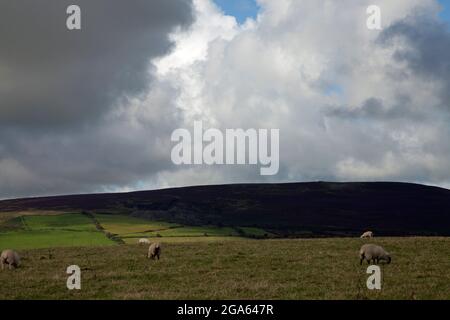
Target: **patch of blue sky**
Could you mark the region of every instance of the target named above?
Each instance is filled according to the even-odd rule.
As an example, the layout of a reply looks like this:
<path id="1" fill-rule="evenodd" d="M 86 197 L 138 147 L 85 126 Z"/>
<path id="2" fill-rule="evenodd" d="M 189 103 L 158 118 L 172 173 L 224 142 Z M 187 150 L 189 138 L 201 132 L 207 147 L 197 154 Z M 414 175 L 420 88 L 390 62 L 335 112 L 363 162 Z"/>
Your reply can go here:
<path id="1" fill-rule="evenodd" d="M 341 96 L 344 94 L 344 88 L 341 86 L 337 84 L 331 84 L 327 86 L 325 90 L 325 94 L 330 96 L 334 95 Z"/>
<path id="2" fill-rule="evenodd" d="M 259 10 L 259 7 L 256 0 L 213 0 L 224 12 L 227 15 L 234 16 L 239 24 L 243 24 L 247 18 L 256 18 Z"/>
<path id="3" fill-rule="evenodd" d="M 443 9 L 440 14 L 440 17 L 449 24 L 450 24 L 450 0 L 439 0 L 439 3 L 442 5 Z"/>

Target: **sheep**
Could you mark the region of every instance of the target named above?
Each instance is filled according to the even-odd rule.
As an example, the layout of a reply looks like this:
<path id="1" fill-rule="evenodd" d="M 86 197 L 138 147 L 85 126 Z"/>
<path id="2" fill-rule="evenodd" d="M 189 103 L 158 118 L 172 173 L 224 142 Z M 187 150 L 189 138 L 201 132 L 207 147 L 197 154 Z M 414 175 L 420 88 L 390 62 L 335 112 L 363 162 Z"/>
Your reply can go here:
<path id="1" fill-rule="evenodd" d="M 375 264 L 378 264 L 380 260 L 384 260 L 385 261 L 389 264 L 391 263 L 391 258 L 389 253 L 382 247 L 377 245 L 371 244 L 366 244 L 361 247 L 359 254 L 360 254 L 360 265 L 362 265 L 364 259 L 367 260 L 367 261 L 369 265 L 372 260 Z"/>
<path id="2" fill-rule="evenodd" d="M 4 265 L 6 264 L 10 267 L 8 268 L 11 269 L 13 268 L 11 267 L 18 268 L 20 264 L 20 256 L 15 251 L 11 250 L 7 249 L 9 250 L 4 250 L 1 254 L 0 259 L 1 267 L 2 271 L 4 269 Z"/>
<path id="3" fill-rule="evenodd" d="M 145 238 L 142 238 L 138 240 L 138 243 L 139 245 L 150 244 L 150 241 L 149 240 Z"/>
<path id="4" fill-rule="evenodd" d="M 360 238 L 373 238 L 374 236 L 373 232 L 371 231 L 366 231 L 368 232 L 364 232 L 361 236 Z"/>
<path id="5" fill-rule="evenodd" d="M 157 257 L 159 261 L 161 252 L 161 247 L 160 243 L 157 242 L 150 245 L 148 251 L 148 258 L 151 259 L 155 259 L 155 257 Z"/>

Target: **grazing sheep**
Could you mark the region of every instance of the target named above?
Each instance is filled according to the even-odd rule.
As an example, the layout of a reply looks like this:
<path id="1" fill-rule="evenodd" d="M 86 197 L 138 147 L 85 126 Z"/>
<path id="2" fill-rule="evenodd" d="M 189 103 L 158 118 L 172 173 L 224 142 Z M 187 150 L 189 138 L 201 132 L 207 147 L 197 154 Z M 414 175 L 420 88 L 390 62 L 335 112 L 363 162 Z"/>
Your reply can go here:
<path id="1" fill-rule="evenodd" d="M 360 238 L 373 238 L 374 236 L 373 232 L 371 231 L 366 231 L 368 232 L 364 232 L 361 236 Z"/>
<path id="2" fill-rule="evenodd" d="M 145 238 L 142 238 L 138 240 L 138 243 L 139 245 L 150 244 L 150 241 L 149 240 Z"/>
<path id="3" fill-rule="evenodd" d="M 161 252 L 161 247 L 160 243 L 156 242 L 158 243 L 154 243 L 149 246 L 148 254 L 148 258 L 151 259 L 155 259 L 155 257 L 157 257 L 159 261 Z"/>
<path id="4" fill-rule="evenodd" d="M 11 269 L 13 268 L 11 267 L 18 268 L 20 264 L 20 258 L 16 251 L 10 250 L 4 250 L 1 254 L 0 259 L 1 267 L 2 271 L 4 269 L 4 265 L 6 264 L 10 267 L 8 268 Z"/>
<path id="5" fill-rule="evenodd" d="M 383 247 L 377 245 L 371 244 L 366 244 L 361 247 L 360 252 L 360 265 L 362 265 L 363 260 L 367 260 L 367 261 L 369 265 L 372 260 L 375 264 L 378 264 L 380 260 L 385 260 L 388 264 L 391 263 L 391 259 L 390 254 L 386 251 L 385 251 Z"/>

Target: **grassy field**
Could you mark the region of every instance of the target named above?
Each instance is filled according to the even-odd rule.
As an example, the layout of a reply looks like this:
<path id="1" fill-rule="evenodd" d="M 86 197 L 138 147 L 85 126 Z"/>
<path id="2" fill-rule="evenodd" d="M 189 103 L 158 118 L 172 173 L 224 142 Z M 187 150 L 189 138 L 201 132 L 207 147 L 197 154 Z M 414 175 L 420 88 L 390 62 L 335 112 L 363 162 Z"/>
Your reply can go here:
<path id="1" fill-rule="evenodd" d="M 180 225 L 164 222 L 156 222 L 137 218 L 128 216 L 118 215 L 99 214 L 95 214 L 95 217 L 100 223 L 104 229 L 112 233 L 125 236 L 130 234 L 143 233 L 161 230 L 164 230 L 175 227 L 179 227 Z"/>
<path id="2" fill-rule="evenodd" d="M 59 248 L 51 249 L 51 260 L 48 249 L 18 250 L 23 257 L 23 266 L 16 270 L 0 272 L 0 299 L 198 299 L 450 299 L 450 238 L 378 238 L 371 241 L 382 245 L 391 252 L 393 259 L 392 265 L 382 265 L 383 277 L 382 291 L 369 291 L 365 285 L 367 278 L 366 267 L 359 265 L 358 250 L 365 241 L 358 239 L 270 240 L 245 240 L 234 238 L 228 241 L 175 243 L 164 243 L 161 261 L 146 260 L 146 248 L 135 245 L 122 245 L 99 247 Z M 82 288 L 79 292 L 66 290 L 66 267 L 73 264 L 79 265 L 82 270 Z"/>
<path id="3" fill-rule="evenodd" d="M 160 241 L 174 243 L 200 241 L 207 242 L 227 241 L 229 237 L 260 236 L 268 233 L 261 229 L 240 227 L 235 228 L 211 226 L 187 226 L 161 221 L 151 221 L 123 215 L 101 214 L 94 214 L 93 217 L 102 229 L 98 229 L 93 219 L 88 216 L 79 213 L 49 214 L 42 213 L 38 215 L 27 214 L 23 215 L 17 214 L 3 214 L 3 218 L 0 222 L 0 249 L 10 248 L 21 249 L 85 246 L 113 245 L 117 243 L 108 238 L 106 234 L 111 234 L 126 243 L 133 244 L 137 242 L 139 238 L 156 238 Z"/>
<path id="4" fill-rule="evenodd" d="M 174 243 L 199 241 L 204 242 L 227 241 L 229 237 L 258 236 L 271 235 L 264 230 L 256 228 L 240 227 L 233 228 L 229 227 L 207 226 L 185 226 L 177 224 L 160 221 L 151 221 L 128 216 L 118 215 L 94 214 L 97 220 L 106 231 L 119 237 L 126 243 L 133 244 L 137 242 L 139 238 L 158 238 L 158 241 L 161 241 L 161 237 L 166 242 Z"/>
<path id="5" fill-rule="evenodd" d="M 191 237 L 210 236 L 238 236 L 237 231 L 232 228 L 224 228 L 207 226 L 197 227 L 191 227 L 186 226 L 182 227 L 174 228 L 146 233 L 147 236 L 151 237 L 155 237 L 159 235 L 163 237 L 186 237 L 193 236 Z"/>
<path id="6" fill-rule="evenodd" d="M 18 251 L 22 257 L 22 267 L 16 270 L 0 272 L 0 299 L 450 299 L 450 238 L 377 238 L 371 241 L 384 246 L 393 255 L 393 264 L 383 266 L 383 290 L 370 292 L 365 285 L 367 279 L 366 266 L 359 266 L 358 250 L 365 241 L 353 238 L 296 240 L 254 240 L 242 237 L 243 235 L 263 237 L 270 234 L 261 229 L 245 227 L 188 226 L 158 221 L 150 221 L 127 216 L 102 214 L 88 215 L 77 213 L 27 215 L 11 214 L 0 221 L 0 249 L 12 248 Z M 147 246 L 136 246 L 137 239 L 148 236 L 151 241 L 160 241 L 164 247 L 161 261 L 149 261 L 146 257 Z M 66 267 L 74 263 L 82 268 L 82 291 L 69 291 L 66 287 Z M 120 245 L 108 238 L 107 234 L 114 234 L 127 244 Z"/>
<path id="7" fill-rule="evenodd" d="M 8 248 L 20 249 L 58 247 L 91 246 L 111 245 L 115 243 L 107 238 L 102 232 L 98 231 L 90 219 L 83 215 L 79 214 L 62 214 L 58 215 L 49 215 L 19 216 L 5 222 L 0 227 L 0 250 Z"/>

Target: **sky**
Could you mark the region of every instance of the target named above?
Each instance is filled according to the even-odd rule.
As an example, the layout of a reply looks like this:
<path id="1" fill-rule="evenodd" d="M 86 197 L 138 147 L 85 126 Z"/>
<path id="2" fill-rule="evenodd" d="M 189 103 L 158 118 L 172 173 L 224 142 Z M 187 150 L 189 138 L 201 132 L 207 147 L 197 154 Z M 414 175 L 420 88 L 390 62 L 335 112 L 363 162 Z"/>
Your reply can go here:
<path id="1" fill-rule="evenodd" d="M 237 22 L 241 24 L 244 23 L 247 18 L 255 19 L 259 10 L 259 6 L 255 0 L 214 0 L 215 3 L 223 10 L 225 14 L 236 17 Z"/>
<path id="2" fill-rule="evenodd" d="M 258 0 L 257 4 L 241 6 L 230 1 L 195 0 L 151 1 L 88 0 L 52 1 L 15 0 L 0 3 L 0 199 L 21 197 L 96 192 L 113 192 L 220 183 L 316 181 L 403 181 L 450 187 L 450 32 L 442 17 L 450 21 L 448 10 L 441 12 L 441 5 L 449 6 L 448 1 L 426 0 L 344 0 L 335 2 L 322 0 Z M 276 176 L 260 176 L 259 166 L 192 165 L 178 166 L 171 161 L 172 133 L 181 128 L 192 130 L 195 121 L 202 121 L 205 126 L 223 131 L 234 128 L 280 129 L 280 170 Z M 82 8 L 82 30 L 68 31 L 65 26 L 66 7 L 74 2 Z M 382 30 L 368 30 L 366 9 L 371 3 L 382 7 Z"/>
<path id="3" fill-rule="evenodd" d="M 255 19 L 257 15 L 260 8 L 256 0 L 214 0 L 215 3 L 223 10 L 225 14 L 235 17 L 239 24 L 244 23 L 247 18 Z M 450 23 L 450 0 L 439 0 L 440 4 L 444 7 L 441 13 L 441 17 L 446 21 Z"/>
<path id="4" fill-rule="evenodd" d="M 446 22 L 450 23 L 450 0 L 441 0 L 439 1 L 443 7 L 443 11 L 441 12 L 441 16 Z"/>

